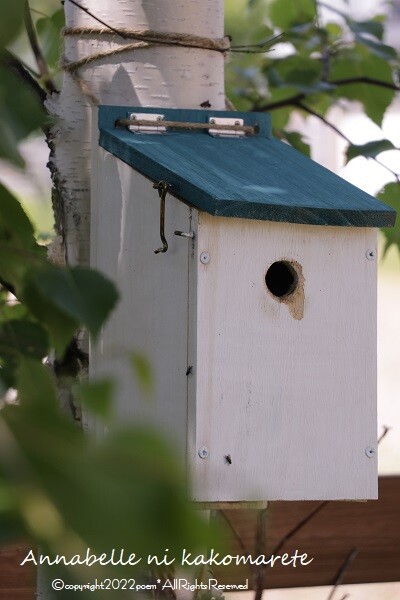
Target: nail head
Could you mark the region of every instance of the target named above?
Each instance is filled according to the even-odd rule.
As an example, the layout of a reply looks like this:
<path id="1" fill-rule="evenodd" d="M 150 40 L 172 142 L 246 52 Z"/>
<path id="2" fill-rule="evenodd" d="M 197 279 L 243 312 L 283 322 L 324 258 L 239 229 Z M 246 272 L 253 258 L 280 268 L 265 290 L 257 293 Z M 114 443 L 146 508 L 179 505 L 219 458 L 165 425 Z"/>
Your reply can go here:
<path id="1" fill-rule="evenodd" d="M 203 446 L 198 450 L 198 454 L 201 459 L 205 459 L 209 456 L 209 452 L 207 448 L 208 447 Z"/>
<path id="2" fill-rule="evenodd" d="M 368 249 L 366 252 L 366 258 L 371 261 L 375 260 L 376 258 L 376 251 L 373 249 Z"/>
<path id="3" fill-rule="evenodd" d="M 365 449 L 365 453 L 368 458 L 372 458 L 375 455 L 376 451 L 374 447 L 370 446 L 369 446 Z"/>

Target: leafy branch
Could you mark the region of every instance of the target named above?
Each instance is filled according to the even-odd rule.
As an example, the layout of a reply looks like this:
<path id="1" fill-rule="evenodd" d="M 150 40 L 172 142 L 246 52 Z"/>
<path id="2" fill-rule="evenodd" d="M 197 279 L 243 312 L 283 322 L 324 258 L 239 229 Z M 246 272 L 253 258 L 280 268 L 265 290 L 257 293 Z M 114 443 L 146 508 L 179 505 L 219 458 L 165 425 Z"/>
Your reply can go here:
<path id="1" fill-rule="evenodd" d="M 364 114 L 381 128 L 385 113 L 400 90 L 399 73 L 400 58 L 396 49 L 384 43 L 385 31 L 385 15 L 376 15 L 368 20 L 358 21 L 344 11 L 335 8 L 319 0 L 288 4 L 285 0 L 269 0 L 268 5 L 268 29 L 261 30 L 260 23 L 264 17 L 261 12 L 263 2 L 250 2 L 246 22 L 242 16 L 236 27 L 228 22 L 229 29 L 237 43 L 250 43 L 269 32 L 275 34 L 284 31 L 285 55 L 280 52 L 251 58 L 253 61 L 234 59 L 227 80 L 227 92 L 238 110 L 268 111 L 273 113 L 274 134 L 278 137 L 284 139 L 296 149 L 309 155 L 310 147 L 298 131 L 288 131 L 287 127 L 292 111 L 296 110 L 315 117 L 344 140 L 348 146 L 346 153 L 347 161 L 359 156 L 371 159 L 385 169 L 395 181 L 384 188 L 378 195 L 383 201 L 398 209 L 398 185 L 400 181 L 400 173 L 389 167 L 379 156 L 380 152 L 399 149 L 387 139 L 374 140 L 365 144 L 355 144 L 329 116 L 328 111 L 334 105 L 344 101 L 361 103 Z M 400 247 L 399 224 L 395 230 L 384 229 L 387 247 L 394 243 Z M 340 17 L 334 21 L 329 18 L 322 19 L 320 13 L 321 7 L 328 8 Z M 256 32 L 253 36 L 247 32 Z M 390 186 L 397 186 L 396 191 Z"/>
<path id="2" fill-rule="evenodd" d="M 28 68 L 21 59 L 17 57 L 6 48 L 2 48 L 0 54 L 0 65 L 5 67 L 18 76 L 22 83 L 30 89 L 43 106 L 47 96 L 46 93 L 36 79 L 40 76 L 34 72 L 35 77 L 32 75 Z"/>
<path id="3" fill-rule="evenodd" d="M 58 91 L 50 76 L 48 66 L 45 60 L 39 44 L 35 28 L 33 22 L 28 1 L 25 3 L 24 16 L 24 21 L 27 34 L 30 44 L 33 53 L 42 79 L 45 90 L 49 93 L 57 93 Z"/>
<path id="4" fill-rule="evenodd" d="M 369 77 L 363 76 L 353 77 L 328 81 L 326 82 L 332 86 L 338 87 L 347 85 L 360 84 L 364 83 L 373 86 L 379 87 L 396 91 L 400 91 L 400 86 L 393 83 L 383 81 Z M 298 105 L 296 104 L 307 98 L 308 94 L 304 93 L 299 93 L 293 96 L 274 102 L 269 102 L 262 104 L 255 102 L 252 107 L 252 111 L 263 112 L 267 112 L 288 106 Z"/>
<path id="5" fill-rule="evenodd" d="M 349 144 L 350 148 L 356 147 L 348 137 L 335 125 L 325 117 L 314 110 L 302 102 L 297 102 L 293 105 L 312 116 L 318 119 Z M 400 174 L 395 171 L 386 165 L 376 157 L 375 152 L 378 153 L 384 150 L 400 150 L 394 147 L 385 147 L 386 140 L 377 140 L 375 148 L 370 155 L 359 152 L 358 156 L 364 155 L 365 158 L 369 158 L 388 171 L 396 180 L 400 185 Z M 369 144 L 365 144 L 364 147 L 369 145 L 371 147 L 374 142 L 370 142 Z"/>

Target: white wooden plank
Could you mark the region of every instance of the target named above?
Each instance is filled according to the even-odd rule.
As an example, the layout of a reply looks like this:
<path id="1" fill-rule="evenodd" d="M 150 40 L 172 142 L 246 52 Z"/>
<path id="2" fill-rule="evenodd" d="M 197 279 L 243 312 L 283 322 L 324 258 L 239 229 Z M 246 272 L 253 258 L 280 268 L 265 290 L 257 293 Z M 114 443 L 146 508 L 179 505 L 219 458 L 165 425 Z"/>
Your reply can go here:
<path id="1" fill-rule="evenodd" d="M 93 375 L 112 374 L 118 381 L 117 411 L 121 420 L 151 423 L 165 431 L 180 448 L 182 456 L 186 457 L 187 401 L 187 341 L 188 265 L 189 239 L 173 236 L 174 230 L 189 231 L 190 208 L 168 194 L 166 198 L 166 232 L 169 248 L 165 254 L 155 254 L 154 250 L 161 246 L 159 231 L 160 203 L 159 197 L 151 182 L 104 150 L 98 149 L 97 180 L 92 206 L 92 264 L 112 279 L 120 290 L 121 299 L 116 310 L 105 327 L 97 348 L 92 349 L 91 370 Z M 154 397 L 145 400 L 129 365 L 128 353 L 133 350 L 147 357 L 154 371 L 155 385 Z"/>
<path id="2" fill-rule="evenodd" d="M 189 447 L 194 499 L 203 502 L 293 499 L 368 499 L 377 496 L 376 456 L 369 459 L 365 453 L 366 446 L 376 447 L 376 261 L 366 260 L 366 250 L 376 246 L 376 230 L 366 229 L 306 226 L 212 217 L 202 212 L 195 258 L 197 273 L 196 409 L 195 440 Z M 298 261 L 304 278 L 304 310 L 295 314 L 287 304 L 280 302 L 268 292 L 265 282 L 266 269 L 274 262 L 283 259 Z M 209 252 L 211 259 L 207 265 L 200 264 L 199 257 L 202 251 Z M 201 459 L 196 452 L 203 445 L 209 449 L 209 458 Z M 231 456 L 231 465 L 225 458 Z"/>

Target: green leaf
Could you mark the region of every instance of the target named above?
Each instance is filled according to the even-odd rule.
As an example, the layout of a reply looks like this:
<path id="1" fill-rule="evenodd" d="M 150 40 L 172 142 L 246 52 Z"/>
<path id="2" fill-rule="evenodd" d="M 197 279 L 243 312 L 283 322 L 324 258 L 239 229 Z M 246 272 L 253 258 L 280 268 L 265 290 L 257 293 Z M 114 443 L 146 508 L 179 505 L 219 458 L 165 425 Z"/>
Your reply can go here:
<path id="1" fill-rule="evenodd" d="M 390 206 L 397 211 L 397 218 L 395 226 L 392 228 L 381 228 L 386 240 L 385 239 L 384 255 L 389 248 L 393 245 L 397 246 L 400 251 L 400 221 L 399 217 L 400 211 L 400 183 L 393 182 L 388 184 L 379 192 L 378 197 L 381 201 Z"/>
<path id="2" fill-rule="evenodd" d="M 117 302 L 118 294 L 113 284 L 100 273 L 91 269 L 79 267 L 67 269 L 47 268 L 38 274 L 36 281 L 39 288 L 56 306 L 88 328 L 94 339 L 98 334 L 102 325 Z"/>
<path id="3" fill-rule="evenodd" d="M 49 348 L 49 341 L 46 331 L 38 324 L 31 321 L 22 320 L 9 321 L 5 322 L 0 325 L 0 355 L 23 356 L 33 358 L 40 360 L 48 354 Z"/>
<path id="4" fill-rule="evenodd" d="M 331 73 L 330 77 L 331 81 L 361 77 L 369 77 L 387 83 L 393 84 L 392 70 L 386 61 L 370 53 L 367 48 L 358 45 L 351 49 L 347 49 L 343 50 L 333 57 L 331 65 Z M 350 84 L 338 85 L 334 94 L 336 98 L 345 98 L 356 101 L 361 102 L 364 106 L 367 115 L 376 123 L 380 126 L 386 110 L 391 103 L 395 95 L 395 91 L 361 82 Z"/>
<path id="5" fill-rule="evenodd" d="M 29 272 L 20 295 L 20 299 L 28 307 L 30 311 L 47 330 L 49 334 L 52 346 L 54 347 L 58 357 L 62 357 L 75 332 L 79 326 L 79 321 L 67 314 L 56 305 L 51 298 L 47 297 L 45 292 L 41 290 L 36 279 L 38 273 L 46 272 L 47 268 L 51 269 L 56 268 L 49 265 L 45 265 L 40 269 L 33 269 Z"/>
<path id="6" fill-rule="evenodd" d="M 102 325 L 115 305 L 118 298 L 117 292 L 114 285 L 101 274 L 93 270 L 78 267 L 67 269 L 48 264 L 31 272 L 23 297 L 33 314 L 49 328 L 58 354 L 64 351 L 76 328 L 80 325 L 86 326 L 95 340 Z"/>
<path id="7" fill-rule="evenodd" d="M 389 150 L 396 150 L 396 147 L 390 141 L 386 139 L 382 139 L 369 142 L 361 145 L 357 145 L 353 144 L 349 145 L 347 149 L 346 154 L 347 162 L 359 156 L 363 156 L 367 158 L 374 158 L 382 152 Z"/>
<path id="8" fill-rule="evenodd" d="M 2 241 L 11 239 L 17 244 L 18 248 L 26 249 L 36 244 L 34 237 L 33 227 L 30 221 L 18 200 L 9 192 L 9 190 L 0 183 L 0 238 Z"/>
<path id="9" fill-rule="evenodd" d="M 152 367 L 146 356 L 142 354 L 137 352 L 132 352 L 129 356 L 132 368 L 134 373 L 137 378 L 143 393 L 147 395 L 151 395 L 154 390 L 154 382 L 155 380 Z"/>
<path id="10" fill-rule="evenodd" d="M 0 367 L 1 365 L 0 372 L 0 400 L 3 399 L 3 398 L 7 391 L 10 386 L 7 380 L 7 374 L 4 378 L 3 366 L 1 364 L 1 360 L 0 363 Z"/>
<path id="11" fill-rule="evenodd" d="M 351 19 L 347 19 L 347 23 L 351 31 L 355 34 L 368 34 L 373 36 L 380 40 L 382 40 L 384 32 L 384 27 L 382 21 L 373 19 L 368 21 L 355 21 Z"/>
<path id="12" fill-rule="evenodd" d="M 328 33 L 329 37 L 331 40 L 335 40 L 341 37 L 343 32 L 343 30 L 341 26 L 337 23 L 327 23 L 325 27 L 325 28 Z"/>
<path id="13" fill-rule="evenodd" d="M 396 50 L 392 47 L 385 44 L 379 41 L 371 39 L 370 37 L 360 34 L 356 34 L 357 41 L 365 46 L 374 54 L 384 60 L 392 60 L 396 59 L 397 55 Z"/>
<path id="14" fill-rule="evenodd" d="M 305 93 L 317 88 L 320 82 L 321 70 L 321 66 L 320 61 L 297 55 L 283 59 L 277 60 L 270 66 L 266 72 L 271 85 L 277 87 L 289 87 L 295 90 Z M 324 90 L 327 84 L 324 84 Z"/>
<path id="15" fill-rule="evenodd" d="M 100 380 L 81 383 L 75 387 L 75 392 L 80 401 L 82 402 L 92 414 L 106 420 L 110 417 L 112 405 L 112 397 L 115 387 L 114 382 L 108 379 Z"/>
<path id="16" fill-rule="evenodd" d="M 46 252 L 45 248 L 38 246 L 33 234 L 33 228 L 28 218 L 20 204 L 14 196 L 4 186 L 0 184 L 0 279 L 5 282 L 12 285 L 17 289 L 20 285 L 29 267 L 43 260 Z"/>
<path id="17" fill-rule="evenodd" d="M 0 324 L 8 321 L 13 320 L 22 319 L 27 316 L 27 310 L 25 306 L 17 302 L 17 303 L 8 304 L 6 303 L 1 306 L 0 313 Z"/>
<path id="18" fill-rule="evenodd" d="M 9 70 L 0 65 L 0 79 L 2 83 L 0 87 L 0 111 L 1 115 L 0 126 L 0 157 L 8 160 L 19 166 L 23 166 L 24 162 L 17 149 L 17 144 L 39 128 L 44 126 L 47 116 L 39 100 L 26 85 Z"/>
<path id="19" fill-rule="evenodd" d="M 288 131 L 284 130 L 283 133 L 283 137 L 288 141 L 290 145 L 304 154 L 310 158 L 310 145 L 304 142 L 304 140 L 301 134 L 297 132 L 292 131 Z"/>
<path id="20" fill-rule="evenodd" d="M 280 131 L 284 130 L 288 123 L 293 113 L 293 108 L 287 106 L 273 111 L 272 120 L 274 128 L 274 133 L 275 135 L 275 130 Z"/>
<path id="21" fill-rule="evenodd" d="M 14 544 L 16 540 L 25 539 L 27 538 L 27 532 L 22 520 L 15 510 L 17 503 L 15 496 L 13 495 L 11 491 L 7 492 L 8 497 L 4 496 L 4 501 L 3 510 L 0 509 L 0 545 L 3 546 Z M 8 502 L 9 506 L 6 506 Z"/>
<path id="22" fill-rule="evenodd" d="M 316 16 L 315 9 L 315 4 L 314 0 L 273 0 L 269 7 L 269 17 L 276 27 L 286 30 L 294 26 L 306 23 L 314 20 Z"/>
<path id="23" fill-rule="evenodd" d="M 0 47 L 3 47 L 9 44 L 16 36 L 19 32 L 22 26 L 25 2 L 25 0 L 2 0 L 2 16 L 0 20 Z"/>
<path id="24" fill-rule="evenodd" d="M 60 57 L 62 46 L 62 42 L 61 31 L 65 24 L 65 14 L 64 9 L 61 8 L 49 17 L 40 18 L 36 23 L 36 28 L 41 48 L 47 63 L 50 68 L 57 68 Z"/>
<path id="25" fill-rule="evenodd" d="M 5 472 L 18 500 L 18 507 L 28 530 L 34 533 L 39 542 L 47 544 L 54 552 L 73 554 L 70 543 L 78 538 L 84 542 L 84 548 L 110 553 L 113 548 L 130 548 L 135 540 L 134 550 L 140 556 L 163 552 L 169 547 L 172 557 L 184 547 L 193 549 L 194 544 L 206 544 L 206 538 L 201 521 L 190 508 L 186 499 L 183 472 L 169 446 L 159 435 L 139 427 L 112 429 L 105 439 L 95 440 L 83 435 L 57 410 L 53 383 L 49 373 L 41 364 L 34 361 L 23 361 L 18 374 L 19 406 L 7 406 L 0 412 L 0 469 Z"/>
<path id="26" fill-rule="evenodd" d="M 0 477 L 0 514 L 4 512 L 14 508 L 15 504 L 15 498 L 12 493 L 10 488 L 4 479 Z M 1 526 L 0 529 L 1 531 Z"/>
<path id="27" fill-rule="evenodd" d="M 58 403 L 55 383 L 48 367 L 37 361 L 30 358 L 22 358 L 19 365 L 17 377 L 18 385 L 18 397 L 22 407 L 37 415 L 41 414 L 45 422 L 47 418 L 51 418 L 52 413 L 58 413 Z M 49 414 L 44 413 L 48 410 Z"/>

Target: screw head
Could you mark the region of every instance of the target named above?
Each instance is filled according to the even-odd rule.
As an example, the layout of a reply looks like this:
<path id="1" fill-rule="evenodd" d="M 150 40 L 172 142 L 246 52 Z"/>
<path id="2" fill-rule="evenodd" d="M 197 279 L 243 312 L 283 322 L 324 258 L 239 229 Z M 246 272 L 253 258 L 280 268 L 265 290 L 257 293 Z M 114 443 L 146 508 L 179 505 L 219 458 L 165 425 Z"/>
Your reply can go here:
<path id="1" fill-rule="evenodd" d="M 376 251 L 373 249 L 368 249 L 366 252 L 366 258 L 371 261 L 374 261 L 376 258 Z"/>
<path id="2" fill-rule="evenodd" d="M 200 262 L 203 264 L 208 264 L 210 261 L 210 254 L 207 252 L 202 252 L 200 255 Z"/>
<path id="3" fill-rule="evenodd" d="M 211 124 L 215 124 L 215 119 L 214 118 L 210 118 L 209 123 Z"/>
<path id="4" fill-rule="evenodd" d="M 209 451 L 207 447 L 203 446 L 198 450 L 198 454 L 201 459 L 205 459 L 208 458 L 209 454 Z"/>
<path id="5" fill-rule="evenodd" d="M 375 456 L 376 452 L 375 448 L 371 446 L 369 446 L 365 449 L 365 453 L 368 458 L 371 458 Z"/>

